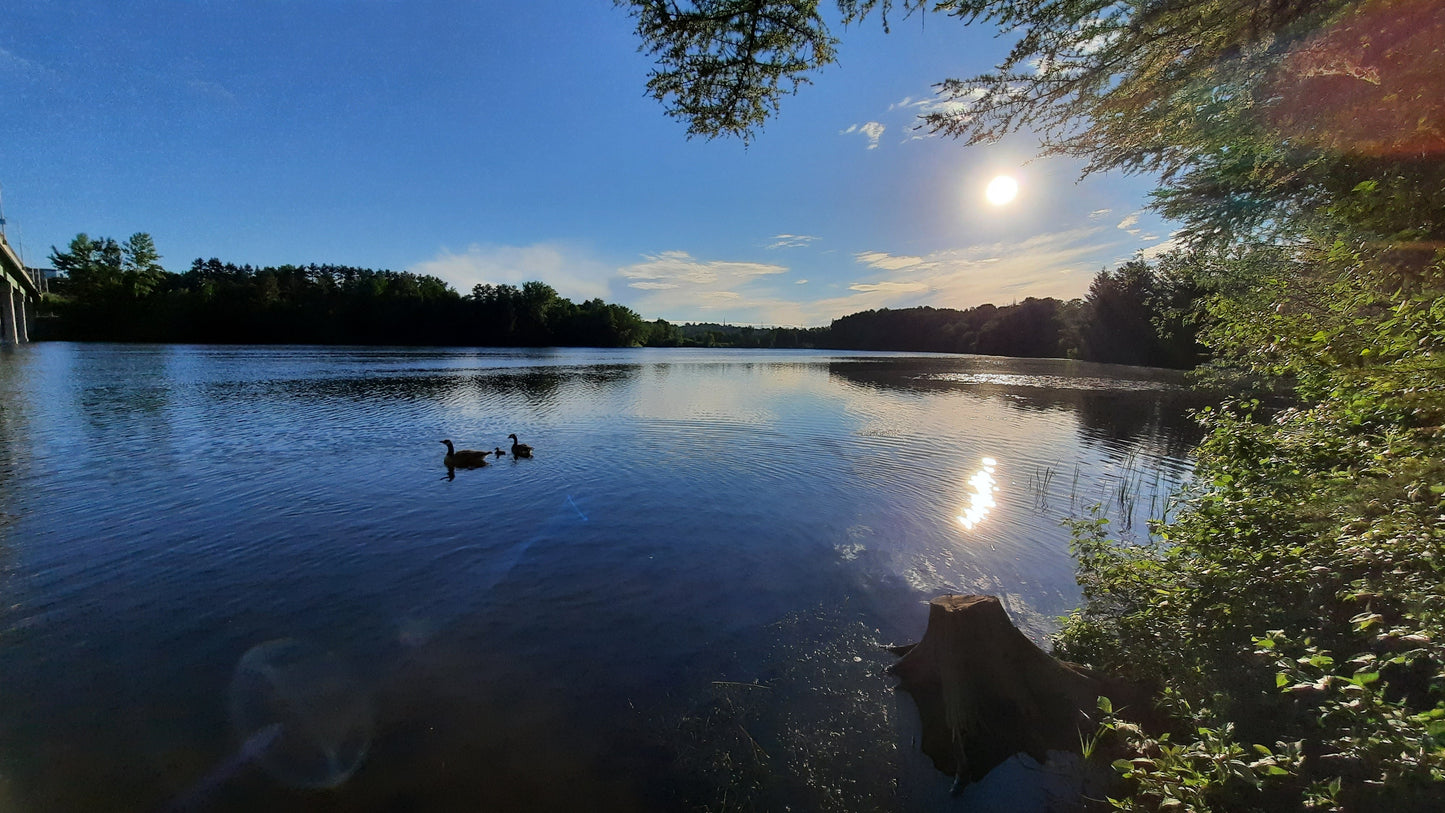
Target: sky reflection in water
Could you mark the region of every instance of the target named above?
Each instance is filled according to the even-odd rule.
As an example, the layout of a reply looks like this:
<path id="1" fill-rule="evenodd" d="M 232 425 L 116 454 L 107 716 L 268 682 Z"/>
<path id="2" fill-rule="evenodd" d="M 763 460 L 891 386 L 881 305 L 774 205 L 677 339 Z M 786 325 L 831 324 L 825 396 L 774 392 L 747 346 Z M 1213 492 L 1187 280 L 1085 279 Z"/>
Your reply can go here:
<path id="1" fill-rule="evenodd" d="M 1088 382 L 1122 374 L 1147 383 L 1163 375 L 1059 361 L 758 351 L 529 351 L 34 345 L 8 353 L 0 364 L 0 687 L 1 809 L 148 810 L 180 796 L 246 745 L 226 710 L 235 665 L 263 641 L 305 639 L 354 674 L 375 717 L 370 749 L 326 803 L 348 810 L 536 809 L 673 810 L 743 800 L 758 809 L 930 810 L 946 802 L 948 783 L 913 746 L 914 710 L 890 690 L 883 645 L 921 635 L 928 597 L 946 592 L 996 593 L 1022 628 L 1039 640 L 1079 601 L 1061 518 L 1088 497 L 1142 471 L 1167 486 L 1188 475 L 1189 401 L 1172 385 L 1092 387 Z M 239 773 L 206 797 L 214 810 L 308 810 L 316 800 L 255 769 Z M 536 448 L 534 460 L 504 459 L 446 480 L 439 438 L 470 448 L 506 447 L 511 432 Z"/>

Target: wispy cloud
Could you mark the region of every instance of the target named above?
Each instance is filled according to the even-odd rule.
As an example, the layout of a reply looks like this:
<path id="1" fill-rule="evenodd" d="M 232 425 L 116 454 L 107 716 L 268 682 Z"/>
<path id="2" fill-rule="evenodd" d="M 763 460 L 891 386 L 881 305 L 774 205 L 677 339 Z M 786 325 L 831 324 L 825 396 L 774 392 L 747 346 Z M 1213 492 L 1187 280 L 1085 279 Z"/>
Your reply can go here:
<path id="1" fill-rule="evenodd" d="M 1143 229 L 1137 228 L 1140 217 L 1140 212 L 1134 212 L 1127 215 L 1117 224 L 1117 228 L 1125 231 L 1131 235 L 1137 237 L 1141 235 Z"/>
<path id="2" fill-rule="evenodd" d="M 744 261 L 698 259 L 688 252 L 673 250 L 645 256 L 642 261 L 616 269 L 620 284 L 619 295 L 642 314 L 680 321 L 708 321 L 724 319 L 731 322 L 763 324 L 799 324 L 799 305 L 781 300 L 772 289 L 777 276 L 790 270 L 782 265 Z"/>
<path id="3" fill-rule="evenodd" d="M 1111 208 L 1102 208 L 1091 211 L 1088 215 L 1089 219 L 1097 219 L 1109 214 L 1113 211 Z"/>
<path id="4" fill-rule="evenodd" d="M 869 121 L 861 125 L 857 124 L 850 125 L 847 129 L 840 131 L 840 134 L 845 135 L 860 133 L 868 139 L 868 149 L 876 149 L 883 134 L 886 130 L 886 125 L 876 121 Z"/>
<path id="5" fill-rule="evenodd" d="M 622 276 L 631 280 L 646 282 L 665 282 L 703 286 L 724 282 L 744 281 L 760 276 L 785 273 L 788 269 L 783 266 L 762 263 L 723 261 L 704 261 L 695 259 L 687 251 L 665 251 L 658 254 L 645 256 L 645 261 L 617 269 Z M 639 287 L 636 282 L 631 282 L 630 287 Z"/>
<path id="6" fill-rule="evenodd" d="M 419 274 L 433 275 L 449 283 L 461 293 L 468 294 L 476 284 L 519 284 L 538 279 L 552 286 L 563 296 L 574 299 L 588 299 L 607 296 L 609 289 L 607 281 L 613 270 L 582 250 L 562 244 L 541 243 L 529 246 L 488 245 L 474 244 L 461 254 L 444 249 L 434 258 L 414 264 L 409 270 Z"/>
<path id="7" fill-rule="evenodd" d="M 189 90 L 196 95 L 229 104 L 236 101 L 236 95 L 223 85 L 211 81 L 196 79 L 191 79 L 186 84 Z"/>
<path id="8" fill-rule="evenodd" d="M 875 283 L 856 283 L 849 286 L 849 290 L 867 293 L 882 293 L 895 294 L 910 293 L 930 290 L 929 284 L 924 282 L 892 282 L 887 281 Z"/>
<path id="9" fill-rule="evenodd" d="M 933 267 L 933 263 L 922 257 L 905 255 L 894 255 L 883 252 L 873 251 L 864 251 L 854 255 L 856 260 L 871 267 L 892 271 L 907 269 L 922 270 Z"/>
<path id="10" fill-rule="evenodd" d="M 858 280 L 848 286 L 849 294 L 806 304 L 814 325 L 859 310 L 928 304 L 940 307 L 966 308 L 988 303 L 1001 305 L 1032 296 L 1068 299 L 1083 295 L 1096 270 L 1104 265 L 1124 241 L 1101 225 L 1040 235 L 1019 242 L 981 244 L 932 252 L 924 255 L 895 254 L 878 250 L 858 252 L 853 256 L 861 269 L 886 272 L 878 277 Z"/>
<path id="11" fill-rule="evenodd" d="M 772 237 L 773 242 L 766 247 L 770 249 L 806 247 L 821 238 L 814 236 L 786 234 L 779 234 Z"/>
<path id="12" fill-rule="evenodd" d="M 1167 238 L 1153 245 L 1144 248 L 1136 252 L 1136 256 L 1147 261 L 1151 261 L 1166 253 L 1173 250 L 1181 245 L 1176 236 L 1176 233 L 1171 233 Z"/>
<path id="13" fill-rule="evenodd" d="M 22 57 L 10 50 L 0 47 L 0 77 L 8 76 L 26 81 L 36 81 L 54 77 L 54 71 L 39 63 Z"/>
<path id="14" fill-rule="evenodd" d="M 408 270 L 441 278 L 465 294 L 477 283 L 518 284 L 531 280 L 543 280 L 574 301 L 599 297 L 630 306 L 647 318 L 661 317 L 674 321 L 726 321 L 742 324 L 783 325 L 819 325 L 843 315 L 869 309 L 921 305 L 966 308 L 988 303 L 1002 305 L 1031 296 L 1081 297 L 1096 271 L 1138 244 L 1116 229 L 1100 224 L 1067 231 L 1046 233 L 1020 241 L 977 244 L 922 253 L 907 253 L 873 249 L 853 253 L 853 276 L 836 282 L 784 277 L 791 269 L 787 265 L 746 260 L 706 259 L 678 249 L 643 255 L 631 265 L 606 264 L 584 249 L 559 242 L 526 246 L 472 245 L 464 253 L 444 250 Z M 1149 260 L 1173 246 L 1168 239 L 1141 252 Z"/>
<path id="15" fill-rule="evenodd" d="M 946 94 L 936 92 L 917 98 L 910 96 L 889 105 L 888 111 L 906 110 L 916 115 L 925 115 L 935 113 L 951 113 L 961 111 L 969 101 L 981 98 L 985 92 L 977 87 L 958 95 Z"/>
<path id="16" fill-rule="evenodd" d="M 775 287 L 783 267 L 741 262 L 704 262 L 684 252 L 666 252 L 619 270 L 637 301 L 628 303 L 649 317 L 660 316 L 677 321 L 729 321 L 735 323 L 775 325 L 821 325 L 841 316 L 869 309 L 923 305 L 966 308 L 988 303 L 1004 305 L 1033 296 L 1069 299 L 1084 295 L 1095 273 L 1110 262 L 1128 242 L 1124 236 L 1104 225 L 1042 234 L 1021 241 L 978 244 L 915 255 L 877 250 L 857 251 L 853 256 L 858 274 L 840 286 L 841 294 L 799 301 L 794 286 Z M 797 279 L 793 285 L 807 284 L 807 279 Z M 641 289 L 639 282 L 653 284 Z"/>
<path id="17" fill-rule="evenodd" d="M 968 103 L 981 97 L 984 91 L 975 88 L 957 95 L 932 92 L 918 97 L 908 96 L 888 106 L 887 112 L 906 111 L 911 119 L 904 125 L 909 134 L 901 143 L 931 138 L 938 135 L 927 130 L 918 128 L 920 117 L 935 114 L 955 115 L 960 113 L 967 107 Z"/>

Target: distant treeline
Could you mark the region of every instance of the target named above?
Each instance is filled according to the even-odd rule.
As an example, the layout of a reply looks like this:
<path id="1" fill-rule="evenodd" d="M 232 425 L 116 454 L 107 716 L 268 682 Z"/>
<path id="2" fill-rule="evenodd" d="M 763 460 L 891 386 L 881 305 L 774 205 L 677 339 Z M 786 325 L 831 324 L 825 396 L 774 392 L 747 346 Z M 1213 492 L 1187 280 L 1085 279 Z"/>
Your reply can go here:
<path id="1" fill-rule="evenodd" d="M 55 317 L 52 326 L 41 320 L 44 337 L 61 339 L 214 343 L 276 343 L 549 346 L 627 346 L 652 343 L 654 331 L 670 329 L 666 322 L 648 323 L 629 308 L 595 299 L 576 304 L 542 282 L 513 285 L 478 285 L 465 297 L 434 276 L 332 265 L 239 266 L 216 259 L 194 261 L 188 271 L 176 274 L 160 268 L 148 235 L 138 234 L 119 246 L 110 239 L 92 240 L 82 233 L 65 252 L 52 251 L 52 262 L 65 276 L 54 281 L 48 310 Z"/>
<path id="2" fill-rule="evenodd" d="M 983 305 L 963 311 L 925 307 L 860 312 L 834 320 L 829 328 L 828 345 L 833 348 L 966 353 L 1028 357 L 1058 357 L 1147 366 L 1190 368 L 1202 360 L 1204 349 L 1197 343 L 1193 311 L 1200 292 L 1166 269 L 1136 259 L 1112 271 L 1099 271 L 1086 298 L 1063 301 L 1051 298 L 1029 298 L 1008 306 Z"/>
<path id="3" fill-rule="evenodd" d="M 683 343 L 704 346 L 739 347 L 815 348 L 959 353 L 1028 357 L 1054 357 L 1148 366 L 1191 368 L 1203 359 L 1193 314 L 1201 293 L 1170 265 L 1152 265 L 1136 259 L 1112 271 L 1099 271 L 1086 298 L 1064 301 L 1052 298 L 1031 298 L 1006 306 L 983 305 L 966 310 L 927 307 L 869 310 L 834 319 L 828 327 L 803 329 L 742 327 L 711 324 L 682 326 L 676 330 Z"/>
<path id="4" fill-rule="evenodd" d="M 647 321 L 627 307 L 594 299 L 575 304 L 541 281 L 514 285 L 477 285 L 465 296 L 434 276 L 331 265 L 260 267 L 197 259 L 185 273 L 163 270 L 150 237 L 142 232 L 121 243 L 78 235 L 66 251 L 53 250 L 51 260 L 64 275 L 55 281 L 37 332 L 45 339 L 218 343 L 410 344 L 500 346 L 679 346 L 854 349 L 966 353 L 1034 357 L 1063 357 L 1141 365 L 1192 367 L 1200 358 L 1194 328 L 1183 315 L 1197 297 L 1166 270 L 1138 260 L 1098 274 L 1086 298 L 1069 301 L 1031 298 L 1008 306 L 984 305 L 967 310 L 925 307 L 865 311 L 837 319 L 825 328 L 770 328 Z"/>

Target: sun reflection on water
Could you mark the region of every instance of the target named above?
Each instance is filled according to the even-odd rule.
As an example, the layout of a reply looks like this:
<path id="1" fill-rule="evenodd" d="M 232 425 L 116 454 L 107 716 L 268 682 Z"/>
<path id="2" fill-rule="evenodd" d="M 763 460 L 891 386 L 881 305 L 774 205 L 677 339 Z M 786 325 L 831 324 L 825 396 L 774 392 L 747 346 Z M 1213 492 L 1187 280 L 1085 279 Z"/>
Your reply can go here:
<path id="1" fill-rule="evenodd" d="M 969 495 L 968 505 L 958 517 L 958 521 L 966 530 L 971 530 L 986 518 L 990 511 L 996 504 L 993 494 L 997 489 L 993 473 L 998 461 L 990 457 L 986 457 L 981 460 L 982 468 L 969 479 L 968 483 L 973 489 L 973 493 Z"/>

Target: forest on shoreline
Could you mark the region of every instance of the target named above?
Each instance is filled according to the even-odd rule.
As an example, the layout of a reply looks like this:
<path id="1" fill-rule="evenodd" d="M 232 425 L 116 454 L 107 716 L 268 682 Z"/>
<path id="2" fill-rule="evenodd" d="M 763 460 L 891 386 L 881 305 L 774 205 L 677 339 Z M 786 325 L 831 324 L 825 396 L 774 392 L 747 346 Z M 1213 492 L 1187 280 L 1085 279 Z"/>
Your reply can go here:
<path id="1" fill-rule="evenodd" d="M 50 259 L 60 275 L 42 307 L 35 332 L 38 339 L 174 343 L 443 345 L 448 346 L 677 346 L 878 350 L 1069 358 L 1111 363 L 1190 368 L 1203 357 L 1190 311 L 1200 296 L 1172 266 L 1135 260 L 1097 274 L 1086 297 L 1067 301 L 1033 297 L 1008 305 L 985 304 L 965 310 L 928 307 L 869 310 L 832 320 L 831 325 L 809 328 L 670 323 L 663 319 L 647 320 L 629 308 L 597 299 L 574 303 L 541 280 L 519 286 L 480 284 L 464 296 L 438 277 L 402 272 L 320 264 L 255 267 L 199 258 L 182 274 L 165 271 L 151 236 L 139 232 L 123 242 L 79 234 L 64 251 L 53 248 Z"/>

